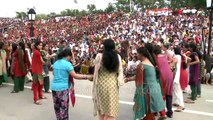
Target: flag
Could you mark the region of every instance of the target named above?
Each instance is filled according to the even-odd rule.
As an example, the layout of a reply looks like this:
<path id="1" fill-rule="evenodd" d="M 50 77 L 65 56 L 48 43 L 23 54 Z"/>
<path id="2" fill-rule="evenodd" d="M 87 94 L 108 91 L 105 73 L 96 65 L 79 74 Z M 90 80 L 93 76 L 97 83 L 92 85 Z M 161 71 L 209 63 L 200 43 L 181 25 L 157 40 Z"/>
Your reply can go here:
<path id="1" fill-rule="evenodd" d="M 72 76 L 70 74 L 69 76 L 69 81 L 72 85 L 72 88 L 70 90 L 70 97 L 73 108 L 74 106 L 76 101 L 75 97 L 74 84 L 74 80 Z"/>

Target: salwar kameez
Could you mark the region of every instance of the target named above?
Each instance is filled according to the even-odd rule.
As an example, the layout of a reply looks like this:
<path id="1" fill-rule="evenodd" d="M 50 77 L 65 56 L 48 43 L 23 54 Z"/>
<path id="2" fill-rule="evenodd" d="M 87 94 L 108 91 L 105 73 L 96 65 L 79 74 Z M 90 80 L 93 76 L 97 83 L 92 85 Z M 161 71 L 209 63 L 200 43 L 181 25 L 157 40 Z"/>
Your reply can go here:
<path id="1" fill-rule="evenodd" d="M 34 98 L 34 102 L 37 102 L 39 98 L 43 98 L 42 90 L 43 88 L 43 81 L 44 83 L 42 74 L 43 70 L 43 65 L 41 59 L 42 59 L 40 51 L 36 50 L 33 53 L 32 62 L 32 66 L 33 82 L 33 90 Z"/>
<path id="2" fill-rule="evenodd" d="M 13 64 L 12 69 L 12 74 L 14 82 L 14 88 L 12 92 L 12 93 L 22 91 L 24 90 L 25 77 L 27 73 L 27 71 L 30 65 L 27 53 L 26 51 L 21 50 L 23 49 L 19 49 L 14 53 L 13 58 L 14 56 L 13 61 L 14 59 L 12 66 Z M 25 56 L 24 53 L 24 51 L 25 52 Z"/>
<path id="3" fill-rule="evenodd" d="M 200 82 L 200 63 L 192 65 L 191 64 L 189 71 L 189 84 L 192 92 L 191 93 L 191 100 L 195 101 L 197 96 L 197 90 L 199 86 Z M 197 53 L 192 53 L 191 57 L 193 61 L 194 59 L 195 61 L 195 56 L 197 56 Z"/>
<path id="4" fill-rule="evenodd" d="M 167 56 L 165 55 L 159 55 L 157 56 L 156 57 L 157 63 L 160 73 L 160 79 L 164 82 L 161 82 L 165 85 L 162 85 L 165 101 L 166 99 L 167 116 L 172 116 L 173 113 L 172 108 L 172 99 L 173 85 L 173 81 L 174 79 L 172 70 L 170 69 L 170 65 L 169 65 Z"/>
<path id="5" fill-rule="evenodd" d="M 40 75 L 33 74 L 33 85 L 32 83 L 34 98 L 34 102 L 38 101 L 38 100 L 43 98 L 43 93 L 42 88 L 43 90 L 43 85 L 42 80 L 43 82 L 43 77 L 44 76 Z"/>
<path id="6" fill-rule="evenodd" d="M 94 61 L 95 66 L 93 80 L 93 93 L 94 111 L 94 116 L 98 115 L 104 115 L 111 116 L 116 118 L 118 116 L 119 108 L 119 86 L 123 85 L 124 84 L 123 77 L 123 70 L 122 63 L 120 55 L 118 55 L 119 61 L 119 65 L 118 72 L 113 72 L 111 73 L 106 70 L 107 69 L 103 67 L 102 60 L 102 54 L 97 54 L 97 55 Z"/>
<path id="7" fill-rule="evenodd" d="M 176 71 L 174 79 L 174 85 L 173 94 L 174 104 L 178 104 L 179 106 L 184 107 L 183 90 L 182 92 L 180 81 L 181 64 L 181 56 L 179 55 L 175 55 L 175 59 L 176 58 L 178 62 L 176 64 Z"/>
<path id="8" fill-rule="evenodd" d="M 49 72 L 48 65 L 49 61 L 47 57 L 49 55 L 48 52 L 47 52 L 43 50 L 42 49 L 41 54 L 43 59 L 46 63 L 43 65 L 44 73 L 44 88 L 45 92 L 49 92 L 50 85 L 49 76 Z"/>
<path id="9" fill-rule="evenodd" d="M 24 89 L 25 77 L 23 76 L 19 77 L 14 77 L 13 81 L 14 79 L 14 86 L 13 90 L 16 92 L 23 91 Z"/>
<path id="10" fill-rule="evenodd" d="M 134 100 L 135 103 L 133 108 L 135 115 L 134 120 L 140 119 L 144 117 L 144 115 L 147 115 L 158 112 L 162 112 L 165 108 L 165 105 L 163 100 L 160 86 L 158 82 L 157 81 L 155 68 L 151 66 L 144 64 L 139 64 L 137 68 L 136 79 L 136 89 L 135 93 Z"/>
<path id="11" fill-rule="evenodd" d="M 0 80 L 0 85 L 2 85 L 2 83 L 7 81 L 7 75 L 6 62 L 6 54 L 5 50 L 0 50 L 0 77 L 1 75 Z"/>
<path id="12" fill-rule="evenodd" d="M 45 71 L 44 80 L 44 88 L 45 92 L 49 92 L 50 86 L 49 73 L 48 66 L 46 65 L 42 66 L 44 67 L 44 73 Z"/>

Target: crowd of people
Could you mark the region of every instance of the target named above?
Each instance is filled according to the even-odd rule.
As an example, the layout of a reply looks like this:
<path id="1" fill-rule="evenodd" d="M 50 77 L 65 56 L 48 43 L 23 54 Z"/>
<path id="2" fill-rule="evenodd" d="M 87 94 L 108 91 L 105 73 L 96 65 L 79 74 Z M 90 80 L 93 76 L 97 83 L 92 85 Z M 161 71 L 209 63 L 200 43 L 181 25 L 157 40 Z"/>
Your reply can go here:
<path id="1" fill-rule="evenodd" d="M 134 110 L 135 115 L 134 119 L 147 119 L 152 120 L 157 113 L 160 113 L 159 120 L 173 117 L 172 106 L 177 106 L 176 112 L 182 112 L 185 108 L 184 103 L 195 103 L 197 99 L 201 97 L 201 83 L 209 84 L 213 84 L 212 66 L 213 60 L 213 51 L 212 46 L 209 54 L 211 55 L 211 70 L 206 70 L 207 67 L 205 62 L 208 45 L 207 42 L 208 30 L 204 28 L 209 26 L 208 17 L 200 14 L 189 14 L 177 13 L 167 16 L 160 16 L 150 15 L 144 12 L 136 12 L 133 14 L 127 14 L 121 11 L 109 14 L 104 14 L 90 15 L 82 17 L 69 17 L 51 18 L 47 20 L 39 20 L 35 21 L 36 37 L 32 39 L 29 36 L 29 23 L 25 20 L 10 18 L 1 18 L 0 21 L 0 78 L 0 85 L 11 76 L 14 82 L 14 87 L 11 93 L 17 93 L 24 90 L 25 77 L 32 82 L 32 88 L 34 96 L 34 104 L 41 105 L 40 99 L 46 99 L 42 92 L 43 86 L 46 93 L 52 93 L 53 97 L 55 112 L 58 120 L 68 120 L 68 107 L 70 88 L 73 88 L 74 84 L 73 78 L 78 79 L 88 79 L 93 82 L 93 97 L 95 112 L 94 116 L 98 114 L 100 120 L 115 120 L 118 116 L 119 87 L 130 81 L 135 81 L 136 85 Z M 189 93 L 191 97 L 184 101 L 183 92 Z M 51 85 L 49 78 L 49 71 L 53 71 L 53 79 Z"/>

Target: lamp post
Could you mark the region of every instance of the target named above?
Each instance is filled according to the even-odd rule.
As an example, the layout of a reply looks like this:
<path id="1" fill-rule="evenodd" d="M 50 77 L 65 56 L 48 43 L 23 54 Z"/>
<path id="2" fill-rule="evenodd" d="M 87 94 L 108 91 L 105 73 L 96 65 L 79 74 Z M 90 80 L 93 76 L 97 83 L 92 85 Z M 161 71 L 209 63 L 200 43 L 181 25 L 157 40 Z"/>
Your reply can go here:
<path id="1" fill-rule="evenodd" d="M 211 69 L 211 58 L 210 54 L 211 44 L 212 39 L 211 35 L 212 29 L 212 14 L 213 10 L 212 12 L 213 8 L 213 3 L 212 5 L 213 1 L 213 0 L 206 0 L 207 9 L 209 10 L 209 33 L 208 44 L 208 48 L 206 60 L 207 72 L 208 73 L 210 73 Z"/>
<path id="2" fill-rule="evenodd" d="M 158 10 L 159 6 L 159 1 L 156 1 L 155 4 Z"/>
<path id="3" fill-rule="evenodd" d="M 203 58 L 206 58 L 206 38 L 205 40 L 204 31 L 208 28 L 203 26 L 202 27 L 202 40 L 201 47 L 203 50 Z"/>
<path id="4" fill-rule="evenodd" d="M 34 9 L 32 7 L 30 10 L 29 8 L 28 15 L 28 20 L 29 20 L 31 24 L 30 29 L 30 36 L 32 39 L 35 35 L 34 34 L 34 29 L 35 29 L 33 25 L 33 23 L 35 20 L 36 13 Z"/>

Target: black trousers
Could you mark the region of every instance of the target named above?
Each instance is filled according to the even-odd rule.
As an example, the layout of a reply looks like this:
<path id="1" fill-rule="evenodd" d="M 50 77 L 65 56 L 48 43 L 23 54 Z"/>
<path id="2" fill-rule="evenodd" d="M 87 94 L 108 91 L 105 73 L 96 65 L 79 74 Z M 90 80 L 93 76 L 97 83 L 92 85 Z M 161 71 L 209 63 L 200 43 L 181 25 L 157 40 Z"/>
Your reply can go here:
<path id="1" fill-rule="evenodd" d="M 0 85 L 2 85 L 3 81 L 3 76 L 0 76 Z"/>
<path id="2" fill-rule="evenodd" d="M 167 113 L 166 112 L 167 116 L 171 116 L 173 114 L 172 107 L 172 95 L 166 95 L 166 101 Z"/>

